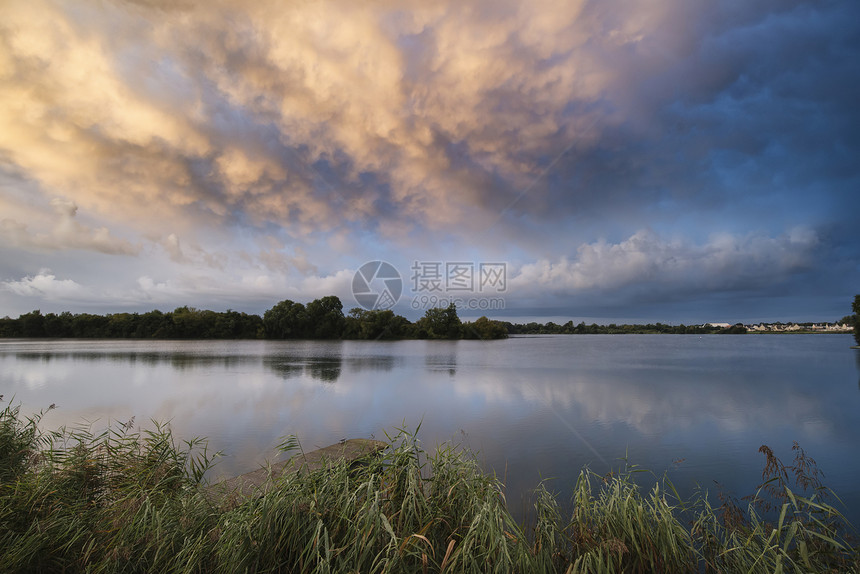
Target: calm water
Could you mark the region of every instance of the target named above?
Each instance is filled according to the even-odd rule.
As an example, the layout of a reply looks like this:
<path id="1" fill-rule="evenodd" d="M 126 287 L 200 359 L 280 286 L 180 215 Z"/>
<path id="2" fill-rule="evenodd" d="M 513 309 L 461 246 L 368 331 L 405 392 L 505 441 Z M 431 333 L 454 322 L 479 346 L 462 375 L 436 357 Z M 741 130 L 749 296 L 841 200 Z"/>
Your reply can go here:
<path id="1" fill-rule="evenodd" d="M 137 425 L 151 426 L 149 420 L 168 421 L 178 438 L 208 436 L 211 448 L 227 453 L 214 471 L 213 479 L 252 470 L 275 455 L 273 448 L 282 436 L 296 434 L 306 450 L 353 437 L 381 437 L 399 427 L 420 428 L 419 438 L 426 448 L 450 440 L 476 451 L 483 467 L 504 477 L 512 507 L 543 478 L 552 480 L 550 489 L 566 493 L 583 464 L 600 473 L 619 466 L 621 457 L 659 473 L 668 469 L 673 482 L 687 493 L 698 483 L 712 489 L 715 479 L 739 497 L 748 494 L 760 478 L 763 459 L 756 449 L 765 443 L 788 463 L 792 458 L 792 441 L 798 441 L 826 473 L 826 483 L 843 497 L 853 522 L 860 522 L 860 447 L 860 351 L 848 349 L 854 343 L 850 335 L 648 336 L 650 335 L 517 337 L 502 341 L 307 342 L 237 341 L 222 342 L 174 341 L 0 340 L 0 393 L 32 413 L 55 403 L 60 407 L 44 416 L 43 426 L 49 429 L 90 421 L 97 427 L 134 418 Z"/>

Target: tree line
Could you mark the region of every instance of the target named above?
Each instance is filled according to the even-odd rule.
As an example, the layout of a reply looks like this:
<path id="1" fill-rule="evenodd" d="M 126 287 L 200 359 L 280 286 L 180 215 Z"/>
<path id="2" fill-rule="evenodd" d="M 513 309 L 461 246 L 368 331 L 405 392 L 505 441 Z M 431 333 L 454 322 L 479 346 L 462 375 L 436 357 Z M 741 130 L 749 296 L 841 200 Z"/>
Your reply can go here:
<path id="1" fill-rule="evenodd" d="M 126 338 L 149 339 L 241 339 L 263 337 L 262 319 L 258 316 L 234 311 L 218 312 L 197 309 L 185 306 L 168 313 L 157 310 L 144 313 L 123 313 L 100 315 L 87 313 L 73 314 L 69 312 L 42 314 L 38 309 L 14 319 L 7 317 L 0 319 L 0 337 L 53 338 Z"/>
<path id="2" fill-rule="evenodd" d="M 426 310 L 425 315 L 414 323 L 390 310 L 368 310 L 354 308 L 344 315 L 341 301 L 334 295 L 312 301 L 306 305 L 288 300 L 282 301 L 264 313 L 262 319 L 265 337 L 276 339 L 346 339 L 369 340 L 392 339 L 498 339 L 508 337 L 508 332 L 501 322 L 482 317 L 473 322 L 462 322 L 457 313 L 456 306 L 452 304 L 445 308 L 433 308 Z"/>
<path id="3" fill-rule="evenodd" d="M 741 323 L 724 328 L 707 325 L 670 325 L 661 323 L 604 325 L 567 322 L 563 324 L 530 322 L 523 324 L 491 320 L 483 316 L 473 322 L 461 322 L 454 305 L 426 310 L 424 316 L 414 322 L 389 310 L 368 310 L 354 308 L 344 315 L 342 302 L 335 296 L 328 296 L 310 302 L 306 305 L 289 300 L 279 302 L 261 316 L 230 310 L 219 312 L 184 306 L 169 312 L 123 313 L 100 315 L 86 313 L 74 314 L 69 312 L 42 314 L 38 309 L 14 319 L 8 317 L 0 318 L 0 337 L 47 338 L 218 339 L 345 339 L 368 340 L 391 339 L 501 339 L 509 335 L 546 334 L 738 334 L 747 332 Z M 856 295 L 852 305 L 853 314 L 842 318 L 839 322 L 854 325 L 854 338 L 860 346 L 860 295 Z"/>
<path id="4" fill-rule="evenodd" d="M 482 317 L 473 322 L 461 322 L 454 305 L 444 308 L 428 309 L 423 317 L 414 323 L 390 310 L 366 310 L 355 308 L 344 314 L 342 302 L 335 296 L 328 296 L 310 302 L 306 305 L 289 300 L 279 302 L 261 316 L 233 311 L 218 312 L 183 306 L 171 312 L 122 313 L 102 315 L 86 313 L 73 314 L 69 312 L 43 314 L 38 309 L 14 319 L 7 317 L 0 319 L 0 337 L 49 338 L 203 339 L 497 339 L 507 337 L 507 331 L 502 323 Z"/>
<path id="5" fill-rule="evenodd" d="M 700 334 L 742 334 L 748 331 L 741 323 L 726 327 L 691 325 L 669 325 L 658 322 L 653 324 L 618 324 L 601 325 L 594 323 L 587 325 L 583 322 L 574 325 L 572 320 L 562 324 L 551 322 L 543 324 L 533 322 L 522 324 L 503 323 L 510 334 Z"/>

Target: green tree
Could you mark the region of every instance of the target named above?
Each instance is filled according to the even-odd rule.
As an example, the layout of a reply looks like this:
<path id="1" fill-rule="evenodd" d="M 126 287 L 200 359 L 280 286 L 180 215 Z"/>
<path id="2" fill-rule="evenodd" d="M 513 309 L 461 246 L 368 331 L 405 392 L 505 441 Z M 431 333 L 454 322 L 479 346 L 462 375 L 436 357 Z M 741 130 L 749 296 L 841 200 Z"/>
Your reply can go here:
<path id="1" fill-rule="evenodd" d="M 284 300 L 265 312 L 263 318 L 263 324 L 267 338 L 284 339 L 304 338 L 308 336 L 308 315 L 304 305 L 290 300 Z"/>
<path id="2" fill-rule="evenodd" d="M 507 338 L 508 332 L 503 323 L 499 321 L 489 320 L 485 315 L 472 322 L 468 322 L 463 325 L 463 333 L 464 338 L 473 339 L 479 339 L 486 340 Z"/>
<path id="3" fill-rule="evenodd" d="M 416 324 L 416 329 L 419 337 L 423 336 L 427 338 L 436 339 L 457 339 L 462 337 L 463 332 L 462 324 L 456 312 L 456 306 L 452 303 L 446 308 L 433 308 L 426 311 L 424 316 Z"/>
<path id="4" fill-rule="evenodd" d="M 184 306 L 175 309 L 172 313 L 176 336 L 183 338 L 203 339 L 212 337 L 210 331 L 214 328 L 215 318 L 215 313 L 211 311 L 199 310 L 193 307 Z"/>
<path id="5" fill-rule="evenodd" d="M 17 319 L 13 319 L 8 316 L 4 316 L 0 321 L 0 337 L 18 337 L 22 336 L 20 327 L 20 323 Z"/>
<path id="6" fill-rule="evenodd" d="M 852 309 L 854 313 L 854 338 L 858 345 L 860 345 L 860 294 L 854 296 L 855 297 L 852 305 Z"/>
<path id="7" fill-rule="evenodd" d="M 308 304 L 306 310 L 309 333 L 309 337 L 316 339 L 337 339 L 342 337 L 345 325 L 345 318 L 343 312 L 343 305 L 339 298 L 335 296 L 327 296 L 320 299 L 314 300 Z"/>
<path id="8" fill-rule="evenodd" d="M 46 337 L 54 337 L 61 338 L 71 336 L 72 331 L 71 324 L 73 317 L 70 312 L 62 312 L 59 316 L 53 313 L 45 314 L 43 324 Z"/>
<path id="9" fill-rule="evenodd" d="M 115 338 L 132 338 L 137 328 L 137 324 L 140 316 L 136 313 L 133 314 L 125 313 L 112 314 L 107 316 L 109 320 L 108 327 L 108 336 Z"/>
<path id="10" fill-rule="evenodd" d="M 216 318 L 214 332 L 216 338 L 231 339 L 245 339 L 260 338 L 263 329 L 262 324 L 262 319 L 256 315 L 250 315 L 238 312 L 228 309 L 226 312 L 218 313 Z"/>
<path id="11" fill-rule="evenodd" d="M 47 336 L 44 329 L 44 318 L 42 315 L 40 310 L 35 310 L 29 313 L 20 315 L 18 319 L 22 336 L 36 338 Z"/>
<path id="12" fill-rule="evenodd" d="M 365 310 L 358 308 L 352 308 L 345 320 L 345 325 L 342 337 L 350 339 L 378 340 L 383 339 L 401 339 L 410 335 L 411 323 L 404 317 L 395 314 L 390 310 Z"/>
<path id="13" fill-rule="evenodd" d="M 158 310 L 153 310 L 142 315 L 138 323 L 133 336 L 136 338 L 169 338 L 172 334 L 174 328 L 172 318 L 172 314 L 166 314 Z"/>
<path id="14" fill-rule="evenodd" d="M 718 334 L 746 334 L 747 330 L 742 323 L 738 323 L 731 326 L 720 330 Z"/>
<path id="15" fill-rule="evenodd" d="M 71 322 L 71 336 L 77 338 L 102 338 L 108 336 L 108 327 L 110 319 L 104 316 L 87 313 L 80 313 L 73 316 Z"/>

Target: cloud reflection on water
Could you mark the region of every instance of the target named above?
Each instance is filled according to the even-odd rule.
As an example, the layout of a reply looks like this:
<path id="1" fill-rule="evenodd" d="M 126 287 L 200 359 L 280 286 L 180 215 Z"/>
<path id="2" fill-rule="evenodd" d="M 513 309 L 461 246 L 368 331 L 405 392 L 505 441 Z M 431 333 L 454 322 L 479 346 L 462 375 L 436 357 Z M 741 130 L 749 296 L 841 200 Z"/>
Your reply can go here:
<path id="1" fill-rule="evenodd" d="M 260 342 L 54 342 L 0 343 L 0 394 L 13 397 L 33 412 L 54 402 L 60 406 L 44 418 L 48 428 L 90 420 L 168 420 L 179 437 L 208 436 L 213 447 L 229 454 L 215 472 L 222 476 L 250 470 L 271 456 L 280 436 L 296 433 L 306 447 L 326 445 L 348 437 L 379 435 L 402 425 L 413 429 L 421 422 L 421 439 L 427 447 L 453 438 L 476 450 L 483 465 L 505 475 L 511 493 L 532 489 L 541 476 L 569 477 L 586 463 L 601 473 L 629 451 L 634 462 L 661 471 L 678 458 L 688 459 L 675 475 L 689 481 L 714 480 L 746 489 L 739 476 L 757 478 L 761 468 L 755 452 L 762 443 L 784 451 L 797 439 L 828 473 L 828 483 L 842 494 L 860 466 L 843 456 L 853 448 L 860 423 L 860 395 L 852 383 L 860 369 L 860 353 L 849 350 L 846 336 L 809 336 L 682 337 L 662 336 L 570 336 L 514 339 L 494 342 Z"/>

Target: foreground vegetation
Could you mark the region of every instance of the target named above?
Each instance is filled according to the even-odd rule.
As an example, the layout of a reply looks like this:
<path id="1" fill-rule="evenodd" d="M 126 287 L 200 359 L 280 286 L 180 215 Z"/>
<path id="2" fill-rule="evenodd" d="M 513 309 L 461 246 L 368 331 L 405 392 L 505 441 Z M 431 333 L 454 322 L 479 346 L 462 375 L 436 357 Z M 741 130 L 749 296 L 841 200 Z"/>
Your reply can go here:
<path id="1" fill-rule="evenodd" d="M 647 481 L 632 467 L 604 477 L 583 469 L 574 490 L 572 510 L 564 512 L 544 486 L 538 486 L 528 527 L 516 522 L 506 508 L 503 484 L 481 472 L 469 453 L 447 446 L 426 454 L 412 435 L 402 432 L 390 437 L 385 453 L 356 468 L 342 463 L 314 473 L 283 476 L 265 496 L 226 503 L 206 497 L 202 477 L 213 461 L 198 440 L 177 446 L 166 427 L 138 434 L 121 425 L 97 435 L 85 428 L 42 434 L 37 418 L 21 418 L 18 408 L 8 405 L 0 412 L 0 572 L 583 572 L 813 572 L 857 570 L 857 548 L 848 539 L 849 526 L 835 508 L 825 502 L 814 463 L 798 446 L 794 464 L 785 468 L 766 446 L 765 481 L 758 493 L 741 504 L 730 497 L 714 508 L 704 492 L 683 501 L 664 477 Z M 293 438 L 282 445 L 286 451 L 299 445 Z M 798 492 L 789 489 L 789 476 L 794 476 Z"/>

